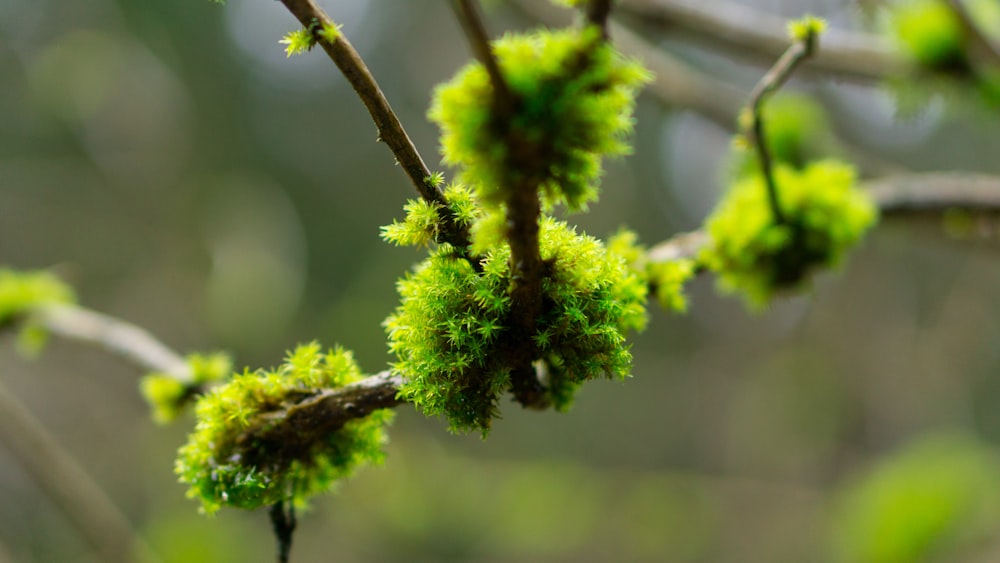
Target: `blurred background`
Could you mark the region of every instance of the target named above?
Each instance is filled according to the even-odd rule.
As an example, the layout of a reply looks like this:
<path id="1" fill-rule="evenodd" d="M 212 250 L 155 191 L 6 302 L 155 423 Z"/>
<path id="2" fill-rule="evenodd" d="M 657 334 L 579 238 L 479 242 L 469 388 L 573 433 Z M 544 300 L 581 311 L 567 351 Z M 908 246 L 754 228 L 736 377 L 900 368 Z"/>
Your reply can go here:
<path id="1" fill-rule="evenodd" d="M 823 274 L 810 296 L 787 299 L 754 316 L 736 298 L 717 295 L 707 275 L 690 286 L 691 312 L 682 318 L 653 310 L 649 329 L 634 338 L 634 378 L 586 385 L 569 414 L 524 412 L 511 403 L 487 440 L 445 433 L 444 424 L 400 407 L 385 467 L 370 469 L 316 502 L 301 521 L 293 552 L 294 561 L 456 561 L 879 562 L 1000 560 L 1000 299 L 1000 251 L 990 239 L 949 239 L 938 218 L 884 221 L 839 273 Z M 82 304 L 144 326 L 178 351 L 229 350 L 241 366 L 274 366 L 292 345 L 313 339 L 350 348 L 367 372 L 380 371 L 390 361 L 380 323 L 396 304 L 395 282 L 422 254 L 381 243 L 378 228 L 402 216 L 402 205 L 415 194 L 347 84 L 320 50 L 287 60 L 278 40 L 297 24 L 277 1 L 232 0 L 224 6 L 202 1 L 94 0 L 2 0 L 0 15 L 0 264 L 19 269 L 52 268 L 76 287 Z M 200 515 L 171 470 L 175 452 L 194 423 L 189 416 L 166 428 L 153 425 L 137 391 L 137 370 L 99 350 L 55 340 L 37 360 L 24 359 L 9 334 L 0 335 L 0 380 L 101 486 L 165 562 L 274 560 L 267 514 L 224 510 L 211 519 Z M 689 110 L 646 97 L 639 103 L 634 157 L 610 164 L 600 202 L 575 220 L 590 234 L 603 237 L 628 224 L 649 244 L 698 226 L 725 186 L 731 132 Z M 812 75 L 790 85 L 821 100 L 841 141 L 893 170 L 963 170 L 1000 173 L 998 116 L 959 96 L 936 96 L 901 120 L 890 89 Z M 434 85 L 448 78 L 469 58 L 465 43 L 445 1 L 325 0 L 323 4 L 360 51 L 432 168 L 437 164 L 436 131 L 424 117 Z M 45 495 L 24 463 L 0 444 L 0 561 L 83 562 L 98 560 L 58 504 Z M 765 67 L 667 35 L 658 45 L 747 94 Z M 780 15 L 818 14 L 840 29 L 871 25 L 872 2 L 757 0 L 755 7 Z M 486 9 L 492 33 L 535 26 L 525 14 L 501 1 Z"/>

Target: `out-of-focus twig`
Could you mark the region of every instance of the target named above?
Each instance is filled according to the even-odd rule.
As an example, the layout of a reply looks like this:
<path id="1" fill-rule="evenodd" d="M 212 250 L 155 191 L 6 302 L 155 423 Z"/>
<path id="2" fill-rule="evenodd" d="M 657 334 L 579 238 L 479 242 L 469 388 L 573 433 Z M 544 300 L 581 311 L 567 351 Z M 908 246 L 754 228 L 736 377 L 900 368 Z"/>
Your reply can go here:
<path id="1" fill-rule="evenodd" d="M 37 323 L 53 335 L 97 345 L 121 357 L 147 371 L 169 375 L 184 383 L 192 383 L 193 376 L 187 362 L 178 354 L 154 337 L 147 331 L 123 320 L 73 305 L 51 305 L 40 308 L 31 314 L 31 321 Z"/>
<path id="2" fill-rule="evenodd" d="M 742 54 L 751 54 L 765 60 L 775 60 L 787 47 L 786 19 L 750 7 L 725 0 L 621 0 L 621 11 L 638 16 L 645 23 L 667 28 L 672 32 L 693 36 Z M 885 42 L 869 34 L 833 29 L 824 34 L 824 47 L 810 66 L 813 71 L 868 81 L 878 81 L 904 72 L 909 64 Z"/>
<path id="3" fill-rule="evenodd" d="M 152 550 L 136 532 L 125 517 L 100 488 L 72 457 L 19 401 L 0 384 L 0 441 L 24 467 L 45 493 L 67 517 L 99 556 L 100 561 L 131 561 L 137 559 L 148 561 L 158 561 Z"/>

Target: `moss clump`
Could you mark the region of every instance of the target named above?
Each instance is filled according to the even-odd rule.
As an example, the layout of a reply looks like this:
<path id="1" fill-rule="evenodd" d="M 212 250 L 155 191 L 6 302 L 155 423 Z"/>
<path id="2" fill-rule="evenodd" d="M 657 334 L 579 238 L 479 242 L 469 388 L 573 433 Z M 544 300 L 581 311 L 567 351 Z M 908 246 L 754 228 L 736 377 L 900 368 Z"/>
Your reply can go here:
<path id="1" fill-rule="evenodd" d="M 632 114 L 636 92 L 651 77 L 640 64 L 626 59 L 601 39 L 599 30 L 591 28 L 582 30 L 541 31 L 520 35 L 509 34 L 493 43 L 493 51 L 515 102 L 510 115 L 497 115 L 490 78 L 481 64 L 472 63 L 435 91 L 429 117 L 441 127 L 443 160 L 462 169 L 461 180 L 476 189 L 480 200 L 492 211 L 507 199 L 507 191 L 526 182 L 539 187 L 546 205 L 564 204 L 571 210 L 579 210 L 596 197 L 603 156 L 627 154 L 630 148 L 625 139 L 632 129 Z"/>
<path id="2" fill-rule="evenodd" d="M 893 31 L 901 48 L 920 64 L 933 70 L 945 70 L 964 67 L 966 63 L 962 25 L 950 7 L 943 0 L 911 0 L 897 3 L 893 6 L 892 20 Z"/>
<path id="3" fill-rule="evenodd" d="M 718 274 L 721 288 L 726 291 L 742 293 L 752 307 L 762 307 L 779 291 L 794 289 L 805 283 L 813 270 L 837 265 L 846 253 L 877 220 L 877 210 L 864 193 L 855 188 L 855 171 L 849 165 L 833 160 L 814 162 L 799 171 L 780 165 L 775 171 L 775 179 L 785 223 L 775 223 L 763 178 L 759 175 L 738 180 L 707 221 L 711 243 L 700 256 L 705 265 Z"/>
<path id="4" fill-rule="evenodd" d="M 403 302 L 385 322 L 391 350 L 398 358 L 392 369 L 407 379 L 400 393 L 426 415 L 445 416 L 452 431 L 488 430 L 502 394 L 510 388 L 513 337 L 509 330 L 511 276 L 509 247 L 501 244 L 483 255 L 478 270 L 446 244 L 441 246 L 397 285 Z M 565 224 L 545 216 L 540 224 L 540 254 L 547 268 L 543 281 L 543 304 L 533 339 L 537 354 L 536 365 L 544 367 L 546 392 L 555 409 L 568 409 L 576 388 L 585 380 L 603 376 L 626 376 L 632 358 L 625 343 L 625 331 L 644 327 L 645 321 L 646 280 L 628 268 L 622 256 L 609 252 L 599 240 L 577 233 Z"/>
<path id="5" fill-rule="evenodd" d="M 152 373 L 145 375 L 140 382 L 140 392 L 150 406 L 154 421 L 163 424 L 173 421 L 183 410 L 186 405 L 204 390 L 205 385 L 224 380 L 233 374 L 232 360 L 228 354 L 218 352 L 210 354 L 192 354 L 185 358 L 191 375 L 190 381 L 183 381 L 170 374 Z"/>
<path id="6" fill-rule="evenodd" d="M 44 271 L 30 271 L 22 272 L 0 267 L 0 328 L 16 321 L 22 321 L 18 335 L 18 343 L 22 352 L 30 356 L 39 352 L 48 339 L 48 331 L 39 324 L 33 321 L 30 315 L 32 311 L 48 305 L 71 304 L 75 302 L 75 296 L 72 289 L 52 274 Z"/>
<path id="7" fill-rule="evenodd" d="M 180 449 L 176 469 L 181 481 L 190 485 L 188 496 L 201 500 L 204 511 L 211 513 L 223 506 L 251 509 L 288 500 L 300 502 L 311 495 L 328 490 L 336 480 L 349 476 L 362 464 L 383 460 L 386 437 L 384 430 L 393 413 L 382 409 L 360 419 L 356 419 L 300 448 L 294 448 L 295 456 L 289 456 L 286 450 L 270 451 L 275 445 L 255 439 L 261 432 L 271 430 L 282 424 L 284 410 L 324 390 L 339 388 L 364 378 L 350 353 L 339 349 L 324 354 L 317 343 L 298 346 L 277 369 L 238 373 L 227 383 L 213 389 L 200 398 L 196 406 L 197 424 L 187 443 Z"/>
<path id="8" fill-rule="evenodd" d="M 22 272 L 4 268 L 0 268 L 0 327 L 40 306 L 55 304 L 67 304 L 75 302 L 75 296 L 72 289 L 52 274 L 44 271 L 30 271 Z"/>

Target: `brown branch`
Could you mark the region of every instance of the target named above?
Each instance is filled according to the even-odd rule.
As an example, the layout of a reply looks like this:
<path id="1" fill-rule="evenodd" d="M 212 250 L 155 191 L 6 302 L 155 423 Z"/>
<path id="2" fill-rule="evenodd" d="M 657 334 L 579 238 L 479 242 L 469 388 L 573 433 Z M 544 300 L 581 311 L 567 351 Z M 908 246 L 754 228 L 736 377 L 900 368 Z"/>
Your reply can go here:
<path id="1" fill-rule="evenodd" d="M 790 77 L 800 63 L 814 54 L 816 47 L 816 37 L 814 32 L 810 32 L 807 36 L 794 42 L 782 55 L 774 65 L 755 86 L 750 95 L 749 103 L 752 119 L 752 125 L 748 135 L 755 147 L 764 180 L 767 188 L 770 205 L 776 223 L 781 224 L 785 222 L 773 173 L 770 154 L 765 135 L 763 113 L 763 104 L 767 97 L 781 87 Z"/>
<path id="2" fill-rule="evenodd" d="M 290 559 L 290 555 L 294 530 L 297 526 L 294 503 L 293 501 L 285 502 L 281 501 L 274 504 L 269 512 L 273 532 L 275 536 L 277 545 L 277 559 L 278 563 L 288 563 Z M 285 506 L 287 503 L 287 511 Z"/>
<path id="3" fill-rule="evenodd" d="M 786 19 L 726 0 L 622 0 L 620 11 L 637 16 L 642 22 L 679 33 L 684 33 L 726 48 L 735 53 L 744 55 L 751 54 L 768 61 L 778 57 L 787 47 Z M 869 34 L 832 29 L 824 35 L 824 47 L 810 66 L 812 71 L 867 81 L 880 81 L 888 77 L 903 74 L 910 65 L 884 41 Z"/>
<path id="4" fill-rule="evenodd" d="M 510 116 L 514 110 L 516 100 L 509 88 L 500 68 L 499 64 L 492 52 L 488 35 L 479 13 L 478 4 L 472 0 L 455 0 L 452 6 L 461 25 L 476 59 L 481 63 L 487 72 L 494 92 L 493 101 L 496 107 L 496 112 L 504 116 Z"/>
<path id="5" fill-rule="evenodd" d="M 504 138 L 507 149 L 507 169 L 515 172 L 507 176 L 503 188 L 508 195 L 505 201 L 506 237 L 510 247 L 510 266 L 512 274 L 511 305 L 508 321 L 511 337 L 507 352 L 511 365 L 511 389 L 516 401 L 526 407 L 543 408 L 549 405 L 533 365 L 537 348 L 533 339 L 537 320 L 542 310 L 542 294 L 543 266 L 539 246 L 539 220 L 541 213 L 539 190 L 540 153 L 543 149 L 545 141 L 530 141 L 509 125 L 517 109 L 519 101 L 508 85 L 490 48 L 488 38 L 475 6 L 471 0 L 457 0 L 456 11 L 472 49 L 489 74 L 493 92 L 493 113 L 489 127 L 494 127 L 497 137 Z"/>
<path id="6" fill-rule="evenodd" d="M 187 363 L 183 358 L 143 329 L 128 322 L 74 305 L 48 305 L 30 313 L 29 322 L 37 323 L 50 333 L 69 339 L 97 345 L 139 367 L 145 371 L 151 371 L 171 376 L 184 383 L 193 383 L 193 376 Z"/>
<path id="7" fill-rule="evenodd" d="M 870 195 L 883 217 L 904 217 L 915 213 L 942 212 L 953 209 L 975 212 L 1000 212 L 1000 176 L 959 172 L 933 172 L 891 176 L 863 183 L 860 187 Z M 668 262 L 686 259 L 695 259 L 711 240 L 703 229 L 677 235 L 650 248 L 646 256 L 653 263 Z"/>
<path id="8" fill-rule="evenodd" d="M 597 26 L 600 30 L 604 39 L 609 39 L 608 21 L 613 5 L 613 0 L 589 0 L 586 10 L 586 21 L 591 25 Z"/>
<path id="9" fill-rule="evenodd" d="M 61 510 L 103 561 L 160 560 L 138 534 L 127 519 L 94 481 L 42 425 L 4 386 L 0 385 L 0 441 L 12 452 L 43 491 Z"/>
<path id="10" fill-rule="evenodd" d="M 334 21 L 311 0 L 281 0 L 282 4 L 297 18 L 304 28 L 311 30 L 316 41 L 340 70 L 364 104 L 376 126 L 381 141 L 385 142 L 419 194 L 427 201 L 438 205 L 442 210 L 444 223 L 439 242 L 447 242 L 463 250 L 469 246 L 469 236 L 467 230 L 458 224 L 441 191 L 431 180 L 431 173 L 365 63 L 346 37 L 339 33 L 332 42 L 321 35 L 324 28 L 336 27 Z"/>

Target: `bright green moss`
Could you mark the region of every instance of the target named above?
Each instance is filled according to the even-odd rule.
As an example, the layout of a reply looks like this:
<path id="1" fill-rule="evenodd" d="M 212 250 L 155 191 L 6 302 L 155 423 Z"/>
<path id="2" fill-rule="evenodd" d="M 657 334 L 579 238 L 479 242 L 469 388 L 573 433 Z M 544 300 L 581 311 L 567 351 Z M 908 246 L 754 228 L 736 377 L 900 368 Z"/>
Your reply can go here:
<path id="1" fill-rule="evenodd" d="M 637 234 L 626 229 L 622 229 L 608 240 L 608 253 L 620 256 L 647 285 L 653 292 L 661 306 L 667 311 L 682 312 L 687 311 L 687 300 L 683 290 L 684 286 L 695 274 L 695 261 L 686 259 L 658 262 L 648 261 L 646 249 L 637 243 Z"/>
<path id="2" fill-rule="evenodd" d="M 231 376 L 233 372 L 232 361 L 228 354 L 216 352 L 209 354 L 191 354 L 186 359 L 191 375 L 191 381 L 183 381 L 169 374 L 153 373 L 144 376 L 140 382 L 140 391 L 152 410 L 152 418 L 158 423 L 163 424 L 171 422 L 182 412 L 184 407 L 200 393 L 205 385 L 221 381 Z"/>
<path id="3" fill-rule="evenodd" d="M 33 271 L 21 272 L 0 267 L 0 326 L 10 322 L 19 316 L 28 313 L 33 309 L 43 305 L 72 303 L 76 300 L 72 289 L 55 276 L 45 271 Z"/>
<path id="4" fill-rule="evenodd" d="M 382 239 L 399 246 L 427 246 L 437 239 L 442 221 L 438 206 L 423 199 L 409 200 L 405 206 L 406 217 L 403 222 L 396 221 L 382 228 Z M 445 200 L 457 224 L 468 229 L 477 218 L 479 211 L 470 191 L 460 184 L 454 184 L 447 187 L 444 191 Z"/>
<path id="5" fill-rule="evenodd" d="M 963 33 L 961 24 L 951 8 L 942 0 L 911 0 L 897 3 L 893 7 L 891 22 L 896 38 L 903 49 L 922 65 L 935 69 L 944 69 L 964 64 Z"/>
<path id="6" fill-rule="evenodd" d="M 196 408 L 198 423 L 187 444 L 180 449 L 176 469 L 181 481 L 190 485 L 189 496 L 200 499 L 205 511 L 210 513 L 225 505 L 250 509 L 286 500 L 302 501 L 309 496 L 328 490 L 336 480 L 349 476 L 362 464 L 383 460 L 384 428 L 393 414 L 383 409 L 363 418 L 350 421 L 341 428 L 302 447 L 272 450 L 281 444 L 247 443 L 253 431 L 272 429 L 283 422 L 281 412 L 298 402 L 323 390 L 338 388 L 363 378 L 349 351 L 339 350 L 322 353 L 319 344 L 300 345 L 277 369 L 238 373 L 227 383 L 211 390 L 199 399 Z"/>
<path id="7" fill-rule="evenodd" d="M 192 390 L 191 386 L 168 374 L 152 373 L 143 377 L 140 382 L 140 392 L 152 410 L 152 418 L 159 424 L 166 424 L 176 419 L 182 411 L 183 406 L 186 402 L 185 398 L 189 396 Z"/>
<path id="8" fill-rule="evenodd" d="M 760 175 L 738 180 L 707 221 L 711 244 L 700 256 L 706 266 L 717 273 L 722 290 L 742 293 L 750 305 L 757 307 L 765 305 L 778 291 L 797 288 L 807 281 L 809 273 L 815 269 L 837 265 L 846 253 L 877 220 L 877 210 L 866 195 L 855 187 L 855 173 L 852 167 L 838 161 L 828 160 L 810 164 L 799 172 L 782 165 L 775 170 L 775 178 L 786 223 L 779 225 L 774 222 L 763 179 Z"/>
<path id="9" fill-rule="evenodd" d="M 452 431 L 488 430 L 503 393 L 510 388 L 510 289 L 509 248 L 504 244 L 483 255 L 480 273 L 448 245 L 442 245 L 397 285 L 403 302 L 385 322 L 391 349 L 398 359 L 392 368 L 407 379 L 400 393 L 426 415 L 445 416 Z M 598 240 L 579 234 L 563 223 L 547 217 L 540 224 L 540 253 L 548 268 L 543 281 L 543 305 L 534 339 L 540 361 L 545 365 L 547 392 L 556 409 L 568 408 L 576 388 L 585 380 L 602 376 L 626 376 L 632 360 L 625 341 L 625 331 L 644 327 L 646 282 L 627 267 L 622 257 L 608 252 Z"/>
<path id="10" fill-rule="evenodd" d="M 828 154 L 833 142 L 830 132 L 829 120 L 822 106 L 804 94 L 782 91 L 775 94 L 763 108 L 762 116 L 765 126 L 767 146 L 773 162 L 786 164 L 799 169 L 822 154 Z M 737 148 L 734 155 L 735 174 L 740 177 L 750 174 L 757 174 L 759 170 L 759 162 L 756 151 L 748 144 Z"/>
<path id="11" fill-rule="evenodd" d="M 827 24 L 824 19 L 809 15 L 799 19 L 788 21 L 787 28 L 789 38 L 794 41 L 809 41 L 822 34 L 827 29 Z"/>
<path id="12" fill-rule="evenodd" d="M 17 320 L 22 320 L 18 334 L 18 344 L 22 352 L 29 355 L 37 354 L 44 345 L 48 336 L 48 331 L 31 319 L 30 314 L 33 310 L 48 305 L 75 303 L 75 296 L 71 288 L 52 274 L 42 271 L 33 271 L 21 272 L 0 267 L 0 328 Z"/>
<path id="13" fill-rule="evenodd" d="M 285 45 L 285 52 L 287 57 L 309 51 L 315 43 L 315 39 L 310 31 L 306 29 L 300 29 L 287 33 L 278 43 Z"/>
<path id="14" fill-rule="evenodd" d="M 522 35 L 508 35 L 493 43 L 493 49 L 507 84 L 516 100 L 512 115 L 496 115 L 491 84 L 484 68 L 477 62 L 466 67 L 451 81 L 437 88 L 429 115 L 442 129 L 442 151 L 445 163 L 460 167 L 462 181 L 475 188 L 480 199 L 493 211 L 507 198 L 507 190 L 528 183 L 539 187 L 546 205 L 564 204 L 571 210 L 579 210 L 596 198 L 602 157 L 626 154 L 631 149 L 625 140 L 632 128 L 632 113 L 636 92 L 650 77 L 642 65 L 626 59 L 601 39 L 597 29 L 582 30 L 540 31 Z"/>

